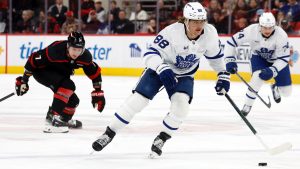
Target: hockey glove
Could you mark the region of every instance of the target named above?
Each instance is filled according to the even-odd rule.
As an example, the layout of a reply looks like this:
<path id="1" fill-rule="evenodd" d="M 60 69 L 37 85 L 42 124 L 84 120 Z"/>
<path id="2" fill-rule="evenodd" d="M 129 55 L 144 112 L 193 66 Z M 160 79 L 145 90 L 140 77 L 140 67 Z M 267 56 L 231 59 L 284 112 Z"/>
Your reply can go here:
<path id="1" fill-rule="evenodd" d="M 158 67 L 156 70 L 156 72 L 159 76 L 162 83 L 166 89 L 166 90 L 170 90 L 174 88 L 176 86 L 177 82 L 177 80 L 174 73 L 171 69 L 169 65 L 163 63 L 159 66 Z"/>
<path id="2" fill-rule="evenodd" d="M 229 91 L 230 85 L 230 73 L 224 71 L 219 73 L 218 74 L 218 79 L 216 84 L 215 89 L 218 95 L 223 95 Z"/>
<path id="3" fill-rule="evenodd" d="M 24 79 L 23 81 L 22 76 L 20 76 L 16 78 L 15 89 L 16 89 L 16 93 L 18 96 L 22 96 L 22 95 L 26 94 L 29 89 L 29 87 L 28 82 L 24 82 Z"/>
<path id="4" fill-rule="evenodd" d="M 235 74 L 236 73 L 238 69 L 235 57 L 231 56 L 230 57 L 226 57 L 225 59 L 226 65 L 226 71 L 232 74 Z"/>
<path id="5" fill-rule="evenodd" d="M 272 66 L 270 67 L 268 67 L 264 69 L 263 68 L 259 74 L 259 76 L 261 79 L 266 81 L 271 79 L 272 78 L 277 76 L 278 72 L 276 68 Z"/>
<path id="6" fill-rule="evenodd" d="M 101 90 L 95 90 L 91 92 L 92 102 L 93 107 L 97 109 L 100 112 L 102 112 L 105 106 L 105 101 L 104 92 Z"/>

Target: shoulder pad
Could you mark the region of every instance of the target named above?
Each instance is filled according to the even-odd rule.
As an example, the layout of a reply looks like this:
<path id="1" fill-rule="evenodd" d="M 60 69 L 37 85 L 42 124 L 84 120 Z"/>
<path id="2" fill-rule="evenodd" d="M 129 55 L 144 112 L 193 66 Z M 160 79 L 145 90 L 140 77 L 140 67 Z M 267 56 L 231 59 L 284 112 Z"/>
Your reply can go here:
<path id="1" fill-rule="evenodd" d="M 88 51 L 90 50 L 85 49 L 85 50 L 82 55 L 77 58 L 76 61 L 78 63 L 85 65 L 89 65 L 92 61 L 92 56 L 90 52 Z"/>
<path id="2" fill-rule="evenodd" d="M 47 58 L 51 62 L 68 62 L 67 57 L 67 41 L 55 41 L 45 49 Z"/>

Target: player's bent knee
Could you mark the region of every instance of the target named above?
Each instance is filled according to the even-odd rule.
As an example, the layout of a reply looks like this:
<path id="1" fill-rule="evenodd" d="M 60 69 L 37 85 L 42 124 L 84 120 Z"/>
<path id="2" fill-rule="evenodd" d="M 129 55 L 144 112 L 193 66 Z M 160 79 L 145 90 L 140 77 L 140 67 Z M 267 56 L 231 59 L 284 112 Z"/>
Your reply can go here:
<path id="1" fill-rule="evenodd" d="M 291 86 L 287 86 L 279 87 L 280 94 L 285 97 L 287 97 L 291 95 L 292 91 L 292 86 L 290 85 Z"/>
<path id="2" fill-rule="evenodd" d="M 61 87 L 72 90 L 73 91 L 77 90 L 76 89 L 75 83 L 70 79 L 67 79 L 63 80 L 60 87 Z"/>
<path id="3" fill-rule="evenodd" d="M 69 107 L 74 107 L 74 108 L 78 106 L 80 102 L 80 100 L 76 94 L 74 92 L 73 94 L 70 98 L 68 104 Z"/>
<path id="4" fill-rule="evenodd" d="M 176 92 L 178 93 L 173 94 L 171 98 L 171 108 L 170 113 L 174 114 L 176 117 L 180 118 L 184 118 L 188 114 L 189 108 L 189 101 L 190 97 L 186 93 L 182 93 Z"/>

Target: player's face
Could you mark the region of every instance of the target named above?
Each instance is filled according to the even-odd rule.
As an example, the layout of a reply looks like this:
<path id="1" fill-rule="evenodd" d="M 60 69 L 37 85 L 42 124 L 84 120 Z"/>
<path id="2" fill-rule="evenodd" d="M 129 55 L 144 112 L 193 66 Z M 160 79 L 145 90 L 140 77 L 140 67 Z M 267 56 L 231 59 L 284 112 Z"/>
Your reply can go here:
<path id="1" fill-rule="evenodd" d="M 79 57 L 83 50 L 84 49 L 80 48 L 69 47 L 68 49 L 69 55 L 71 58 L 75 60 L 78 56 Z"/>
<path id="2" fill-rule="evenodd" d="M 194 38 L 200 35 L 203 29 L 204 25 L 206 21 L 204 20 L 189 20 L 188 24 L 190 36 L 193 36 L 190 38 Z"/>
<path id="3" fill-rule="evenodd" d="M 264 36 L 269 37 L 272 33 L 274 31 L 274 27 L 265 27 L 261 26 L 261 32 Z"/>

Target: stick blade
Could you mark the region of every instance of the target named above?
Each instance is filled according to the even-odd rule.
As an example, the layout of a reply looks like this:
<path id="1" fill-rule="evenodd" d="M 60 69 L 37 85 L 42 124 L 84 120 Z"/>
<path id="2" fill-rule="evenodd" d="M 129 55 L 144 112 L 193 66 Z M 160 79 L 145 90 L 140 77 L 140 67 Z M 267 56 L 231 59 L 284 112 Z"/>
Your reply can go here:
<path id="1" fill-rule="evenodd" d="M 270 155 L 274 155 L 282 153 L 291 149 L 292 149 L 292 144 L 290 143 L 285 143 L 283 144 L 278 146 L 271 149 L 268 150 L 270 151 L 268 151 Z"/>

